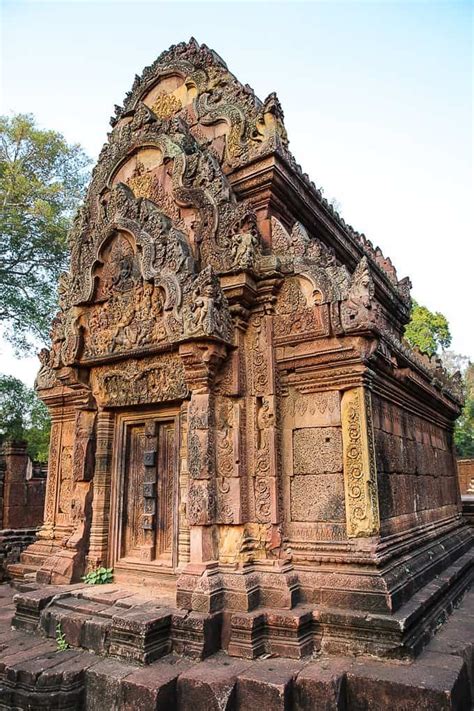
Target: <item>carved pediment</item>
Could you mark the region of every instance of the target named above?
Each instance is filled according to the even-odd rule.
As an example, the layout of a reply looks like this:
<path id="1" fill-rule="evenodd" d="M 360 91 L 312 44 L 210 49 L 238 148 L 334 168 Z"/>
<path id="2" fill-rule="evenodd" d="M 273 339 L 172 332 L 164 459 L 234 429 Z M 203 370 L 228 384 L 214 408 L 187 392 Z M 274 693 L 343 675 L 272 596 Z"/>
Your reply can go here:
<path id="1" fill-rule="evenodd" d="M 301 223 L 295 222 L 290 233 L 277 218 L 272 217 L 271 221 L 272 233 L 272 248 L 288 269 L 311 280 L 314 290 L 317 294 L 317 303 L 321 304 L 341 301 L 347 297 L 350 283 L 350 275 L 346 267 L 337 263 L 333 250 L 324 244 L 318 239 L 310 235 Z"/>
<path id="2" fill-rule="evenodd" d="M 123 107 L 116 107 L 116 116 L 111 120 L 112 126 L 120 126 L 127 122 L 140 103 L 144 103 L 157 118 L 168 120 L 173 117 L 184 115 L 194 134 L 202 142 L 212 142 L 220 157 L 231 168 L 254 156 L 279 146 L 286 147 L 288 143 L 283 114 L 277 95 L 273 93 L 262 103 L 248 85 L 242 85 L 228 69 L 224 61 L 205 45 L 200 45 L 193 39 L 188 43 L 181 43 L 162 53 L 152 65 L 144 69 L 141 77 L 136 77 L 132 90 L 126 97 Z"/>

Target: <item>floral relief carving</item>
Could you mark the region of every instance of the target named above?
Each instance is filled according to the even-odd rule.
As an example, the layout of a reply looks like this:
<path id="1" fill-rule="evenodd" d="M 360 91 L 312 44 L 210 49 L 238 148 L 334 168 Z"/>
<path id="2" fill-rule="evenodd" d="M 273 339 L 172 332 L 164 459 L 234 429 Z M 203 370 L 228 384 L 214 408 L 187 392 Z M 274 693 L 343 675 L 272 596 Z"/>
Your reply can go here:
<path id="1" fill-rule="evenodd" d="M 313 303 L 308 303 L 308 299 L 301 289 L 300 283 L 297 278 L 286 278 L 279 295 L 274 322 L 274 333 L 276 337 L 287 336 L 294 334 L 309 332 L 316 333 L 322 332 L 323 326 L 320 310 L 317 304 L 318 292 L 313 291 L 312 297 Z"/>
<path id="2" fill-rule="evenodd" d="M 347 528 L 349 537 L 370 536 L 378 532 L 380 524 L 379 515 L 372 418 L 370 402 L 370 394 L 365 395 L 363 388 L 355 388 L 344 392 L 342 400 L 342 421 L 344 474 Z"/>

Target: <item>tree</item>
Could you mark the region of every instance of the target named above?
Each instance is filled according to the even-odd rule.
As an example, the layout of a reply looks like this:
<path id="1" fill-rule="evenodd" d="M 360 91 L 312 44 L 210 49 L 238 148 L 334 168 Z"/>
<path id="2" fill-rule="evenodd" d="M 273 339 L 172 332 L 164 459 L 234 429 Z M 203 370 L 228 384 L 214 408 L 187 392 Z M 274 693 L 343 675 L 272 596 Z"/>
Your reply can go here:
<path id="1" fill-rule="evenodd" d="M 86 170 L 89 160 L 79 145 L 69 145 L 61 134 L 54 131 L 38 129 L 32 115 L 0 116 L 0 323 L 6 337 L 20 353 L 31 350 L 32 338 L 47 343 L 49 329 L 56 304 L 56 288 L 59 275 L 68 262 L 67 234 L 71 219 L 81 199 L 88 176 Z"/>
<path id="2" fill-rule="evenodd" d="M 435 355 L 439 350 L 449 348 L 452 339 L 448 322 L 445 316 L 439 312 L 434 313 L 424 306 L 419 305 L 414 299 L 412 305 L 411 319 L 405 330 L 405 337 L 412 347 L 418 347 L 420 351 L 426 354 L 430 357 Z"/>
<path id="3" fill-rule="evenodd" d="M 462 458 L 474 458 L 474 363 L 469 363 L 466 369 L 464 377 L 465 387 L 465 404 L 462 413 L 455 426 L 454 438 L 457 455 Z"/>
<path id="4" fill-rule="evenodd" d="M 12 376 L 0 375 L 0 444 L 10 440 L 26 440 L 29 456 L 34 460 L 46 462 L 48 458 L 48 452 L 50 432 L 50 418 L 46 407 L 37 396 L 34 389 L 28 387 L 20 380 Z"/>

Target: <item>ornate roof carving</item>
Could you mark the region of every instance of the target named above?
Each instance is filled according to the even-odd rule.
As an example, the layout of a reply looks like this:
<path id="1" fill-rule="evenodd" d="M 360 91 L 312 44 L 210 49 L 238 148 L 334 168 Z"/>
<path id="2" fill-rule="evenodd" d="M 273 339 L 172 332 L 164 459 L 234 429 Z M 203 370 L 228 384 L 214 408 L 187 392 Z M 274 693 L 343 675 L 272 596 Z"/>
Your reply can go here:
<path id="1" fill-rule="evenodd" d="M 248 85 L 242 85 L 215 52 L 193 40 L 171 47 L 141 73 L 111 120 L 112 129 L 95 168 L 85 204 L 77 215 L 70 236 L 71 266 L 60 282 L 60 312 L 54 322 L 50 358 L 42 357 L 43 370 L 115 357 L 164 349 L 190 338 L 215 338 L 229 343 L 233 340 L 231 315 L 217 276 L 246 272 L 257 280 L 271 268 L 307 278 L 313 284 L 315 304 L 336 304 L 332 310 L 333 328 L 342 332 L 372 330 L 388 333 L 392 341 L 400 338 L 399 314 L 389 319 L 376 299 L 374 282 L 382 276 L 389 298 L 408 313 L 410 280 L 399 280 L 389 258 L 343 221 L 297 164 L 289 151 L 282 108 L 274 92 L 263 103 Z M 359 255 L 359 264 L 350 268 L 336 259 L 336 251 L 297 220 L 288 229 L 276 216 L 271 217 L 271 246 L 260 234 L 256 213 L 250 203 L 237 198 L 227 176 L 261 157 L 278 153 L 306 184 L 317 203 Z"/>

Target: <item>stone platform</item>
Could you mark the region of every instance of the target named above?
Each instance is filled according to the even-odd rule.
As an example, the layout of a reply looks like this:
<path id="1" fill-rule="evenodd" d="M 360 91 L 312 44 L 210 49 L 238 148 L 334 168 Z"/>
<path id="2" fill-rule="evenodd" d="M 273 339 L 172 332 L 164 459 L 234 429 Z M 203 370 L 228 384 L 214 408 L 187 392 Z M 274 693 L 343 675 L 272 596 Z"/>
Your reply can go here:
<path id="1" fill-rule="evenodd" d="M 142 591 L 121 589 L 116 586 L 86 587 L 82 585 L 35 589 L 29 585 L 20 585 L 20 592 L 4 584 L 0 589 L 0 709 L 94 710 L 98 709 L 185 710 L 254 710 L 257 704 L 270 710 L 337 709 L 341 711 L 386 709 L 391 706 L 406 711 L 428 709 L 471 709 L 474 687 L 474 592 L 469 592 L 414 662 L 382 661 L 366 656 L 329 656 L 323 651 L 316 651 L 295 628 L 294 640 L 298 658 L 288 659 L 277 655 L 280 620 L 274 610 L 266 624 L 271 631 L 258 659 L 235 658 L 223 651 L 217 652 L 216 632 L 232 636 L 228 620 L 202 613 L 179 613 L 169 598 L 145 598 Z M 71 648 L 58 653 L 55 638 L 58 623 Z M 295 617 L 303 628 L 308 622 L 304 615 Z M 21 629 L 10 628 L 13 615 L 15 625 Z"/>
<path id="2" fill-rule="evenodd" d="M 343 609 L 321 604 L 297 603 L 291 609 L 262 606 L 247 612 L 227 610 L 193 610 L 178 600 L 173 593 L 154 588 L 115 585 L 93 586 L 82 584 L 60 586 L 18 583 L 19 591 L 15 598 L 16 609 L 13 622 L 15 628 L 54 638 L 59 623 L 69 645 L 100 654 L 107 654 L 124 660 L 147 664 L 170 653 L 182 654 L 193 659 L 203 659 L 223 649 L 232 657 L 255 659 L 266 653 L 299 660 L 317 652 L 340 655 L 364 654 L 381 658 L 408 660 L 417 656 L 463 595 L 473 577 L 472 552 L 468 551 L 414 594 L 408 601 L 392 614 Z"/>

